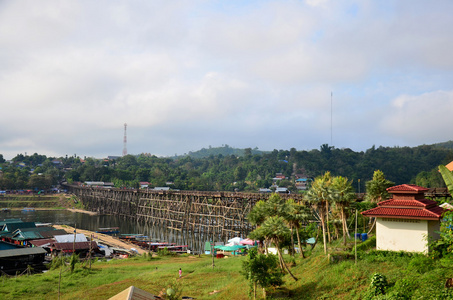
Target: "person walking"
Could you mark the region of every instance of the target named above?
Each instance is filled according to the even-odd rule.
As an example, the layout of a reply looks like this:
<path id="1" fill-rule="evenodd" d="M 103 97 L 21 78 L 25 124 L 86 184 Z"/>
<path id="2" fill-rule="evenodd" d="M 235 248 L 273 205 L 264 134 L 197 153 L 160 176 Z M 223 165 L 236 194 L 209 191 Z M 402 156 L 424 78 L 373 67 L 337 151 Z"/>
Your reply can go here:
<path id="1" fill-rule="evenodd" d="M 182 271 L 180 267 L 179 272 L 179 277 L 180 279 L 182 275 Z"/>

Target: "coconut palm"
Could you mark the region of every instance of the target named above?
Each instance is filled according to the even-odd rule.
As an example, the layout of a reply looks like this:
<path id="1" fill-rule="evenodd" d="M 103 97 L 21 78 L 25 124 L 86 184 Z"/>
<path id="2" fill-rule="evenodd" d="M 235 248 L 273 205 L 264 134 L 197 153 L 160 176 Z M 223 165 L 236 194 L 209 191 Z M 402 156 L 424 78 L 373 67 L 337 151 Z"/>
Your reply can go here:
<path id="1" fill-rule="evenodd" d="M 299 231 L 301 226 L 303 222 L 309 219 L 310 213 L 306 206 L 300 203 L 296 203 L 294 199 L 288 199 L 286 203 L 287 205 L 288 212 L 285 217 L 285 221 L 286 221 L 290 228 L 291 234 L 291 245 L 294 245 L 293 236 L 293 230 L 295 228 L 298 242 L 298 246 L 300 250 L 300 256 L 305 258 L 303 250 L 301 246 L 301 243 Z"/>
<path id="2" fill-rule="evenodd" d="M 338 176 L 333 178 L 332 182 L 332 186 L 335 191 L 334 196 L 334 201 L 339 210 L 342 225 L 343 233 L 343 241 L 346 246 L 346 236 L 349 236 L 349 233 L 347 223 L 347 216 L 346 211 L 352 201 L 356 199 L 356 195 L 353 190 L 351 182 L 346 178 L 341 176 Z"/>
<path id="3" fill-rule="evenodd" d="M 311 204 L 321 223 L 323 235 L 324 251 L 327 256 L 326 224 L 328 211 L 328 203 L 332 198 L 332 191 L 331 184 L 332 178 L 330 172 L 326 172 L 324 175 L 316 178 L 315 179 L 307 193 L 307 199 Z"/>
<path id="4" fill-rule="evenodd" d="M 284 218 L 280 216 L 273 216 L 266 219 L 266 221 L 262 224 L 261 228 L 262 232 L 271 243 L 273 243 L 277 250 L 277 253 L 282 270 L 286 270 L 293 279 L 297 281 L 298 279 L 293 275 L 284 261 L 281 249 L 281 245 L 284 241 L 290 234 L 290 229 L 286 226 Z"/>

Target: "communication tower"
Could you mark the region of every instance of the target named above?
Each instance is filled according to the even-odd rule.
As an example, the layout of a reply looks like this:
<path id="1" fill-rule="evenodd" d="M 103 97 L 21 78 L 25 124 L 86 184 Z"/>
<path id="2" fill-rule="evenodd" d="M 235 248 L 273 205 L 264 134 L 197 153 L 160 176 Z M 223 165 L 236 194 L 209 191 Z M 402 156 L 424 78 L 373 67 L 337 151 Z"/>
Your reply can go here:
<path id="1" fill-rule="evenodd" d="M 127 133 L 126 131 L 127 127 L 127 123 L 124 123 L 124 131 L 123 148 L 123 153 L 122 151 L 123 156 L 127 155 Z"/>

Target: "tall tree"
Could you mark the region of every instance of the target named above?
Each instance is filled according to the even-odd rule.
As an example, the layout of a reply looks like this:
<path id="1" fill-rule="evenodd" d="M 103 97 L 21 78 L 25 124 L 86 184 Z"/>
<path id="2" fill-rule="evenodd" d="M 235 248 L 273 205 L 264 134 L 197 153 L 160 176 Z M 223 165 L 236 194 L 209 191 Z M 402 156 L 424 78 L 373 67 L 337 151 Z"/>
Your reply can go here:
<path id="1" fill-rule="evenodd" d="M 347 223 L 347 216 L 346 211 L 353 200 L 356 199 L 356 195 L 352 187 L 352 183 L 346 178 L 341 176 L 338 176 L 333 178 L 332 182 L 332 186 L 335 191 L 333 195 L 334 195 L 334 201 L 339 208 L 340 212 L 341 219 L 343 231 L 343 241 L 346 246 L 346 236 L 349 236 L 349 233 Z"/>
<path id="2" fill-rule="evenodd" d="M 373 175 L 373 179 L 366 182 L 366 191 L 365 200 L 376 203 L 389 198 L 389 194 L 386 189 L 394 185 L 394 182 L 390 181 L 386 179 L 383 172 L 379 170 L 375 170 Z"/>
<path id="3" fill-rule="evenodd" d="M 261 225 L 261 232 L 276 247 L 277 253 L 282 270 L 286 270 L 291 277 L 295 280 L 298 280 L 291 272 L 285 262 L 282 255 L 281 245 L 290 234 L 289 228 L 286 226 L 284 218 L 280 216 L 272 216 L 267 218 L 265 222 Z"/>
<path id="4" fill-rule="evenodd" d="M 383 172 L 379 170 L 375 170 L 373 175 L 373 179 L 366 182 L 366 191 L 365 200 L 366 200 L 372 203 L 376 203 L 389 198 L 389 194 L 386 189 L 394 185 L 394 182 L 390 181 L 386 179 Z M 372 231 L 376 223 L 375 217 L 373 223 L 368 232 L 369 233 Z"/>
<path id="5" fill-rule="evenodd" d="M 331 184 L 332 178 L 330 172 L 326 172 L 324 175 L 316 178 L 315 179 L 307 193 L 307 199 L 311 204 L 321 223 L 323 235 L 324 252 L 327 256 L 327 248 L 326 231 L 327 233 L 326 225 L 328 210 L 328 203 L 332 198 L 332 193 Z"/>
<path id="6" fill-rule="evenodd" d="M 251 211 L 248 216 L 248 219 L 252 225 L 259 226 L 248 235 L 253 239 L 257 239 L 264 241 L 263 245 L 267 245 L 267 242 L 273 243 L 277 250 L 280 266 L 282 269 L 287 271 L 293 279 L 298 280 L 291 272 L 284 261 L 281 251 L 282 244 L 291 234 L 286 222 L 285 221 L 285 216 L 287 216 L 289 210 L 285 200 L 284 200 L 277 194 L 272 194 L 267 201 L 259 201 Z"/>
<path id="7" fill-rule="evenodd" d="M 288 199 L 286 203 L 288 208 L 288 212 L 285 217 L 285 219 L 289 226 L 291 231 L 291 242 L 292 248 L 294 244 L 293 237 L 293 229 L 295 229 L 298 242 L 298 246 L 300 251 L 299 255 L 305 258 L 301 243 L 299 231 L 303 223 L 310 218 L 310 213 L 306 206 L 301 203 L 294 202 L 294 199 Z"/>

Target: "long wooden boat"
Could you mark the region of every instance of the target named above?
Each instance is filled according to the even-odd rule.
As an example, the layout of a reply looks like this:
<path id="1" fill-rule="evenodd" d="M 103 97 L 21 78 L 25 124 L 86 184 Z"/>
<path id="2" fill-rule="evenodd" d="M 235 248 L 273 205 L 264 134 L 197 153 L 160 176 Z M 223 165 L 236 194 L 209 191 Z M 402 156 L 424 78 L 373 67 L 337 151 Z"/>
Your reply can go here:
<path id="1" fill-rule="evenodd" d="M 111 235 L 109 234 L 119 234 L 120 232 L 119 227 L 109 227 L 107 228 L 97 228 L 99 229 L 95 232 L 98 233 Z"/>

